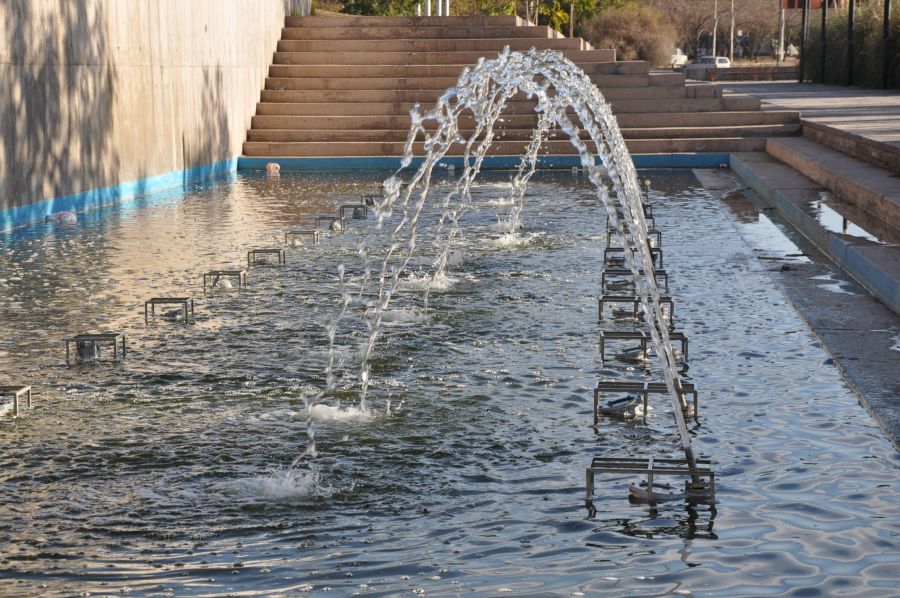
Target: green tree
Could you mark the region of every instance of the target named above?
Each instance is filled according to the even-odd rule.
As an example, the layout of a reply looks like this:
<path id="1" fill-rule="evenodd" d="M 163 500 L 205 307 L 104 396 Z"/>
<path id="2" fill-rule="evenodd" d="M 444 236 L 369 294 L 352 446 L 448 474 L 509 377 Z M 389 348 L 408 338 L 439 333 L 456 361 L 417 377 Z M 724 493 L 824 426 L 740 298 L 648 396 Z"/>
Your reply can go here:
<path id="1" fill-rule="evenodd" d="M 476 0 L 477 11 L 479 14 L 490 15 L 512 15 L 516 14 L 517 5 L 516 0 Z"/>
<path id="2" fill-rule="evenodd" d="M 538 9 L 539 22 L 546 24 L 555 30 L 562 31 L 563 27 L 569 23 L 568 3 L 564 6 L 557 0 L 545 0 L 539 4 Z"/>

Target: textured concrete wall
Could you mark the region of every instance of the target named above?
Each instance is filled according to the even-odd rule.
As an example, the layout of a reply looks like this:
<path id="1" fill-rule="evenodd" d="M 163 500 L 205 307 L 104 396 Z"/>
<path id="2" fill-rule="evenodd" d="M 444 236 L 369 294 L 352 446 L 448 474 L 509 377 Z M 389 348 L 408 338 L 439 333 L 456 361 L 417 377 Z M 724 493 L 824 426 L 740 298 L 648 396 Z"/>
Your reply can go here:
<path id="1" fill-rule="evenodd" d="M 0 209 L 21 205 L 237 157 L 287 14 L 308 14 L 309 0 L 1 0 L 0 13 Z"/>

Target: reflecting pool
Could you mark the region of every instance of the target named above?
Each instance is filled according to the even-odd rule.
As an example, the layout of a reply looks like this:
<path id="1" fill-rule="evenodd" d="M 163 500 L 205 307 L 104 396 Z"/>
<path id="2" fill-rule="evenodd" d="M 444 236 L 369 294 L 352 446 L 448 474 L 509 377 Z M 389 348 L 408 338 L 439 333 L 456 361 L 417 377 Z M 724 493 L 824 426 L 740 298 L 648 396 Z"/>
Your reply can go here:
<path id="1" fill-rule="evenodd" d="M 666 503 L 654 508 L 627 501 L 627 480 L 597 479 L 594 517 L 584 509 L 584 470 L 593 454 L 644 456 L 679 451 L 668 399 L 656 399 L 647 426 L 608 420 L 592 428 L 592 388 L 599 378 L 659 378 L 634 364 L 599 360 L 597 302 L 605 241 L 605 212 L 586 178 L 566 172 L 537 173 L 530 184 L 520 231 L 503 228 L 509 173 L 487 173 L 473 191 L 479 210 L 464 216 L 464 244 L 454 253 L 446 276 L 431 289 L 427 313 L 421 303 L 435 247 L 426 240 L 394 303 L 373 364 L 367 411 L 359 411 L 356 361 L 366 305 L 361 301 L 336 337 L 338 389 L 314 414 L 318 455 L 288 474 L 287 467 L 307 444 L 303 389 L 323 386 L 328 353 L 325 326 L 341 306 L 337 264 L 358 272 L 357 238 L 376 234 L 373 220 L 348 220 L 345 232 L 327 234 L 320 244 L 287 248 L 287 266 L 250 268 L 248 289 L 202 294 L 202 275 L 209 270 L 245 266 L 249 248 L 284 247 L 284 232 L 377 188 L 384 175 L 283 174 L 276 180 L 251 175 L 83 214 L 75 227 L 39 223 L 6 236 L 0 245 L 0 384 L 22 382 L 36 386 L 35 407 L 17 420 L 0 415 L 0 595 L 14 596 L 134 593 L 162 595 L 329 595 L 536 596 L 541 595 L 896 596 L 900 558 L 900 460 L 778 286 L 747 218 L 703 189 L 688 171 L 652 171 L 654 213 L 663 243 L 680 328 L 691 337 L 688 380 L 700 388 L 700 426 L 693 429 L 696 451 L 717 461 L 717 508 Z M 64 337 L 94 329 L 125 332 L 129 352 L 124 364 L 64 367 Z M 158 319 L 144 325 L 143 301 L 162 295 L 193 295 L 197 317 L 190 326 Z"/>

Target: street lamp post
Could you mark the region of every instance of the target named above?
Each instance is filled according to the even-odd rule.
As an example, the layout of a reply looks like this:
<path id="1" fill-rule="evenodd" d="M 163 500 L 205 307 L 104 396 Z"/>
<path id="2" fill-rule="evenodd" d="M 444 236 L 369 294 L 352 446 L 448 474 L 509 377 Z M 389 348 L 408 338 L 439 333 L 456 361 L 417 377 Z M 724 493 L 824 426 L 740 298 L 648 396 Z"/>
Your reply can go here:
<path id="1" fill-rule="evenodd" d="M 890 56 L 889 52 L 890 30 L 891 0 L 884 0 L 883 27 L 883 88 L 888 90 L 890 75 Z"/>
<path id="2" fill-rule="evenodd" d="M 855 8 L 856 0 L 852 0 L 849 2 L 848 25 L 848 85 L 852 86 L 854 83 L 854 64 L 855 42 L 854 38 L 855 32 Z"/>
<path id="3" fill-rule="evenodd" d="M 712 55 L 716 57 L 717 51 L 717 37 L 718 15 L 718 0 L 714 0 L 714 21 L 712 43 Z"/>
<path id="4" fill-rule="evenodd" d="M 802 13 L 801 34 L 800 61 L 800 72 L 799 77 L 801 83 L 805 80 L 805 69 L 807 62 L 808 39 L 809 19 L 809 0 L 804 0 L 803 3 Z"/>
<path id="5" fill-rule="evenodd" d="M 734 4 L 734 0 L 731 0 L 730 21 L 730 31 L 729 54 L 729 59 L 733 64 L 734 58 L 734 33 L 735 23 Z"/>
<path id="6" fill-rule="evenodd" d="M 821 32 L 822 46 L 821 50 L 822 54 L 821 75 L 821 83 L 825 83 L 827 71 L 827 28 L 828 6 L 828 0 L 823 0 L 822 4 L 821 25 Z"/>

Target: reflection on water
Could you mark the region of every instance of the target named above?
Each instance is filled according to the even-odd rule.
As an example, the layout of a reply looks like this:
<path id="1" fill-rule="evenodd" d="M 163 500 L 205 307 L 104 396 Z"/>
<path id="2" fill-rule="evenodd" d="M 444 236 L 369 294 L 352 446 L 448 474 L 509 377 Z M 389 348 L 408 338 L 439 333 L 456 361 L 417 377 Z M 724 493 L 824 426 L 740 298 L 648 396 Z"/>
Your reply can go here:
<path id="1" fill-rule="evenodd" d="M 422 314 L 422 285 L 431 265 L 426 255 L 405 283 L 372 371 L 372 417 L 358 417 L 354 366 L 359 352 L 351 329 L 339 349 L 338 396 L 313 417 L 320 454 L 311 467 L 288 474 L 286 468 L 306 440 L 303 388 L 323 385 L 327 341 L 323 325 L 341 303 L 335 264 L 343 260 L 353 281 L 356 235 L 369 233 L 373 222 L 349 220 L 347 233 L 329 236 L 318 246 L 288 249 L 287 267 L 251 269 L 248 290 L 202 295 L 202 272 L 246 263 L 249 247 L 281 246 L 284 232 L 310 214 L 329 214 L 355 193 L 377 188 L 378 178 L 283 174 L 277 181 L 245 176 L 169 199 L 82 215 L 80 224 L 65 229 L 42 223 L 16 233 L 0 247 L 0 384 L 23 381 L 37 385 L 36 407 L 23 418 L 0 422 L 0 594 L 17 596 L 132 592 L 182 595 L 329 594 L 537 595 L 775 594 L 895 596 L 900 524 L 897 455 L 844 384 L 819 345 L 735 227 L 732 215 L 684 173 L 654 173 L 654 202 L 682 328 L 691 336 L 691 380 L 701 388 L 701 421 L 696 450 L 717 460 L 717 509 L 668 502 L 653 509 L 627 501 L 627 479 L 597 484 L 595 517 L 584 518 L 584 469 L 593 454 L 641 455 L 678 449 L 666 404 L 658 403 L 646 426 L 608 421 L 591 430 L 591 390 L 599 376 L 647 377 L 640 367 L 611 360 L 601 367 L 597 350 L 596 294 L 599 288 L 605 217 L 586 180 L 567 174 L 538 174 L 530 188 L 522 232 L 513 240 L 495 227 L 505 189 L 501 173 L 477 188 L 475 202 L 488 207 L 465 218 L 466 244 Z M 62 368 L 64 336 L 97 328 L 126 332 L 130 355 L 123 365 Z M 169 294 L 195 296 L 196 324 L 143 323 L 143 300 Z M 365 297 L 352 308 L 365 312 Z"/>
<path id="2" fill-rule="evenodd" d="M 842 234 L 864 239 L 872 242 L 881 244 L 889 242 L 889 240 L 881 239 L 851 220 L 846 216 L 837 212 L 827 204 L 831 199 L 831 193 L 824 191 L 819 193 L 821 199 L 810 203 L 810 207 L 819 222 L 825 229 Z"/>

